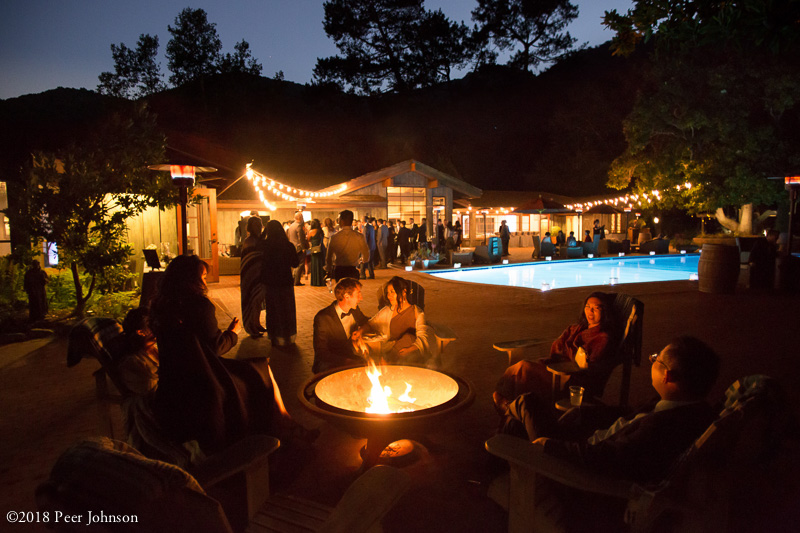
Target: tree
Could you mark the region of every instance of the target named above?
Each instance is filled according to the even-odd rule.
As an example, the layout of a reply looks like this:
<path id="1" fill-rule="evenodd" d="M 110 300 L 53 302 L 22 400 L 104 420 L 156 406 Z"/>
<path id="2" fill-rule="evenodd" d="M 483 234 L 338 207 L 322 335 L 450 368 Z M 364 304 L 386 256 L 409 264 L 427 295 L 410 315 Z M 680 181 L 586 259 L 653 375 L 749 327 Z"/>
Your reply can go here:
<path id="1" fill-rule="evenodd" d="M 797 129 L 800 124 L 800 64 L 797 60 L 800 11 L 799 2 L 770 3 L 757 0 L 718 1 L 706 0 L 673 3 L 662 0 L 639 0 L 626 15 L 607 11 L 604 23 L 618 33 L 613 42 L 615 53 L 626 54 L 645 42 L 652 44 L 650 80 L 624 125 L 628 148 L 612 163 L 608 184 L 619 189 L 633 184 L 636 191 L 660 190 L 664 207 L 680 206 L 692 212 L 714 211 L 722 226 L 745 234 L 753 232 L 752 217 L 755 205 L 773 205 L 781 195 L 780 187 L 765 178 L 796 170 L 800 164 Z M 724 208 L 738 206 L 738 220 L 728 218 Z"/>
<path id="2" fill-rule="evenodd" d="M 163 162 L 165 139 L 157 130 L 155 119 L 143 105 L 138 105 L 132 114 L 116 113 L 96 127 L 88 138 L 77 141 L 71 146 L 54 153 L 36 153 L 32 161 L 23 168 L 17 179 L 9 181 L 9 196 L 14 198 L 6 212 L 12 226 L 37 242 L 43 240 L 56 244 L 61 258 L 70 266 L 76 294 L 75 316 L 81 316 L 95 288 L 97 278 L 109 269 L 126 261 L 131 253 L 124 241 L 126 220 L 152 206 L 166 207 L 176 202 L 176 192 L 168 177 L 148 171 L 147 165 Z M 81 270 L 91 278 L 88 288 L 82 285 Z"/>
<path id="3" fill-rule="evenodd" d="M 168 60 L 168 66 L 171 72 L 170 82 L 177 86 L 193 80 L 200 80 L 202 84 L 205 78 L 217 72 L 222 45 L 217 33 L 215 24 L 208 21 L 206 12 L 202 9 L 185 8 L 175 19 L 175 26 L 168 26 L 168 30 L 172 37 L 166 46 L 166 53 Z"/>
<path id="4" fill-rule="evenodd" d="M 219 62 L 219 71 L 223 73 L 229 73 L 234 72 L 251 74 L 257 76 L 261 74 L 263 67 L 256 59 L 252 57 L 249 43 L 244 40 L 238 43 L 234 47 L 236 51 L 233 55 L 229 53 L 224 55 Z"/>
<path id="5" fill-rule="evenodd" d="M 469 59 L 465 38 L 467 34 L 466 27 L 450 21 L 439 11 L 432 13 L 424 9 L 422 0 L 330 0 L 324 3 L 325 16 L 323 25 L 327 35 L 333 39 L 342 55 L 318 59 L 314 71 L 316 83 L 343 83 L 352 91 L 368 94 L 390 91 L 403 92 L 448 79 L 452 68 L 462 65 Z"/>
<path id="6" fill-rule="evenodd" d="M 576 39 L 564 30 L 578 15 L 578 8 L 567 0 L 478 0 L 478 5 L 472 12 L 472 19 L 477 23 L 476 32 L 477 37 L 484 47 L 489 47 L 491 42 L 500 51 L 515 50 L 509 61 L 510 65 L 526 71 L 534 70 L 545 64 L 555 62 L 572 49 Z"/>
<path id="7" fill-rule="evenodd" d="M 104 72 L 100 74 L 99 79 L 98 91 L 102 94 L 131 99 L 142 97 L 155 93 L 164 89 L 165 87 L 160 70 L 160 65 L 156 60 L 159 44 L 158 37 L 145 34 L 141 34 L 135 50 L 129 49 L 124 43 L 110 45 L 115 68 L 114 72 Z"/>

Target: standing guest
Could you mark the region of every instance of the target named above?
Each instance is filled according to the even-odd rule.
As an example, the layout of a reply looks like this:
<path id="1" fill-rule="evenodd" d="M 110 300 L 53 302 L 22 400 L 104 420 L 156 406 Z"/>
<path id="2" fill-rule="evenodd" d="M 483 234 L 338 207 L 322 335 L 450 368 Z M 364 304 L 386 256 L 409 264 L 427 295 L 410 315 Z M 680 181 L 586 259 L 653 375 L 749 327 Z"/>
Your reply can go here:
<path id="1" fill-rule="evenodd" d="M 349 210 L 343 210 L 339 216 L 340 231 L 331 236 L 329 245 L 326 252 L 326 268 L 327 276 L 332 278 L 337 282 L 343 278 L 348 277 L 359 279 L 359 272 L 357 266 L 360 259 L 365 262 L 370 260 L 370 249 L 363 234 L 352 229 L 353 217 L 353 212 Z"/>
<path id="2" fill-rule="evenodd" d="M 377 240 L 377 245 L 380 258 L 380 268 L 385 269 L 387 266 L 389 251 L 390 241 L 389 228 L 383 219 L 378 219 Z"/>
<path id="3" fill-rule="evenodd" d="M 265 329 L 261 326 L 260 317 L 264 304 L 265 296 L 262 275 L 262 250 L 261 246 L 263 225 L 261 218 L 257 216 L 251 216 L 247 222 L 247 236 L 242 244 L 242 253 L 240 265 L 240 281 L 242 324 L 246 332 L 252 337 L 261 337 Z"/>
<path id="4" fill-rule="evenodd" d="M 360 279 L 367 279 L 366 270 L 369 270 L 369 279 L 375 279 L 373 261 L 377 256 L 377 246 L 375 228 L 371 222 L 370 217 L 365 215 L 363 218 L 362 232 L 369 247 L 369 257 L 362 262 L 360 268 Z"/>
<path id="5" fill-rule="evenodd" d="M 438 218 L 436 228 L 436 249 L 437 253 L 443 253 L 445 245 L 445 229 L 441 219 Z"/>
<path id="6" fill-rule="evenodd" d="M 420 247 L 418 242 L 420 229 L 419 226 L 415 223 L 413 218 L 410 218 L 409 222 L 411 235 L 410 236 L 410 242 L 412 250 L 416 250 Z"/>
<path id="7" fill-rule="evenodd" d="M 266 322 L 268 335 L 273 345 L 280 346 L 293 344 L 297 333 L 295 296 L 293 285 L 292 269 L 298 265 L 299 257 L 280 224 L 271 220 L 267 225 L 266 238 L 263 245 L 263 264 L 262 271 L 265 290 L 266 311 Z"/>
<path id="8" fill-rule="evenodd" d="M 570 231 L 566 241 L 567 246 L 569 247 L 573 247 L 577 246 L 577 241 L 574 235 L 574 231 Z"/>
<path id="9" fill-rule="evenodd" d="M 502 245 L 502 256 L 509 256 L 510 232 L 506 220 L 503 220 L 499 229 L 499 235 Z"/>
<path id="10" fill-rule="evenodd" d="M 427 237 L 427 223 L 426 218 L 422 218 L 419 226 L 418 241 L 418 248 L 422 247 L 422 246 L 428 242 Z"/>
<path id="11" fill-rule="evenodd" d="M 303 269 L 305 262 L 305 250 L 309 248 L 304 228 L 303 216 L 302 212 L 296 212 L 292 223 L 286 231 L 289 241 L 295 248 L 298 261 L 295 269 L 293 273 L 294 286 L 303 286 L 301 280 L 304 273 Z"/>
<path id="12" fill-rule="evenodd" d="M 406 226 L 406 222 L 402 219 L 399 223 L 400 227 L 397 235 L 397 239 L 400 250 L 400 259 L 404 265 L 407 261 L 411 252 L 411 231 Z"/>
<path id="13" fill-rule="evenodd" d="M 454 226 L 455 234 L 456 232 L 456 250 L 459 250 L 462 244 L 463 238 L 463 233 L 461 221 L 457 220 Z"/>
<path id="14" fill-rule="evenodd" d="M 48 303 L 46 295 L 46 288 L 49 278 L 46 272 L 42 269 L 38 261 L 33 260 L 25 274 L 23 282 L 25 292 L 27 293 L 29 310 L 29 321 L 34 322 L 44 319 L 48 310 Z"/>
<path id="15" fill-rule="evenodd" d="M 311 228 L 309 232 L 309 239 L 311 256 L 310 275 L 311 280 L 310 283 L 313 286 L 325 286 L 325 274 L 324 270 L 325 250 L 323 243 L 324 236 L 320 221 L 314 218 L 311 223 Z"/>
<path id="16" fill-rule="evenodd" d="M 321 310 L 315 315 L 313 325 L 313 343 L 315 356 L 311 372 L 318 373 L 334 368 L 351 364 L 363 364 L 364 360 L 358 347 L 358 343 L 361 338 L 362 327 L 367 323 L 368 319 L 358 306 L 362 299 L 361 283 L 357 279 L 345 278 L 338 282 L 334 290 L 335 301 Z"/>
<path id="17" fill-rule="evenodd" d="M 392 264 L 396 261 L 397 257 L 397 230 L 394 221 L 388 221 L 388 227 L 389 231 L 387 253 L 387 261 Z"/>
<path id="18" fill-rule="evenodd" d="M 592 234 L 593 235 L 599 235 L 600 240 L 605 238 L 605 226 L 600 226 L 600 221 L 599 219 L 595 219 L 593 223 Z"/>
<path id="19" fill-rule="evenodd" d="M 585 230 L 585 235 L 584 242 L 588 242 L 589 243 L 593 242 L 592 233 L 591 235 L 591 230 Z"/>
<path id="20" fill-rule="evenodd" d="M 329 245 L 330 237 L 337 231 L 331 218 L 326 217 L 323 222 L 323 228 L 322 228 L 324 236 L 323 241 L 323 245 L 327 251 Z"/>
<path id="21" fill-rule="evenodd" d="M 195 256 L 181 255 L 172 260 L 166 270 L 151 309 L 151 327 L 156 336 L 159 353 L 158 385 L 152 403 L 153 415 L 167 438 L 172 442 L 179 443 L 195 440 L 205 454 L 215 453 L 251 434 L 268 434 L 284 439 L 284 429 L 298 427 L 287 414 L 265 359 L 246 361 L 219 357 L 236 345 L 241 326 L 235 317 L 225 331 L 219 329 L 215 314 L 215 307 L 206 295 L 207 264 Z"/>

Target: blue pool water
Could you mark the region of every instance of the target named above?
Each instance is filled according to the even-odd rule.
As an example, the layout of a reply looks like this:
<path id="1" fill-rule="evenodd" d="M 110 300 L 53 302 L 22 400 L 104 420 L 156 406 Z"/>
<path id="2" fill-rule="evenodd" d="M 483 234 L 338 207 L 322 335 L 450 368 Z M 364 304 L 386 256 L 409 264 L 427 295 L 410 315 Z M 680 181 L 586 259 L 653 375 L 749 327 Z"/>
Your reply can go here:
<path id="1" fill-rule="evenodd" d="M 458 281 L 548 290 L 573 287 L 697 279 L 699 254 L 687 254 L 685 255 L 635 256 L 530 263 L 514 265 L 497 265 L 470 269 L 427 272 L 433 276 Z"/>

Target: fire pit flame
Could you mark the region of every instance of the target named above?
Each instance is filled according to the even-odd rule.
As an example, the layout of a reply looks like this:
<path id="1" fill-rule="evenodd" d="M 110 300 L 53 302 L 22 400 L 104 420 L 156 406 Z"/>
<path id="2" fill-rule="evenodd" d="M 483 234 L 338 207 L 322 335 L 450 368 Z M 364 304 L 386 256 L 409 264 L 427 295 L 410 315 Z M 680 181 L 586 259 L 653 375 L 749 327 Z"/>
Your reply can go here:
<path id="1" fill-rule="evenodd" d="M 383 386 L 380 381 L 382 373 L 380 369 L 370 360 L 366 369 L 366 373 L 372 385 L 370 396 L 366 399 L 369 406 L 364 411 L 368 413 L 385 414 L 415 411 L 419 406 L 414 405 L 416 399 L 409 396 L 412 386 L 405 381 L 406 391 L 395 400 L 392 396 L 392 389 L 388 386 Z"/>
<path id="2" fill-rule="evenodd" d="M 394 365 L 378 366 L 371 360 L 366 367 L 346 369 L 321 378 L 315 388 L 315 394 L 324 403 L 336 408 L 354 412 L 383 415 L 399 414 L 425 410 L 444 404 L 456 396 L 459 390 L 459 385 L 455 380 L 445 374 L 421 367 Z"/>

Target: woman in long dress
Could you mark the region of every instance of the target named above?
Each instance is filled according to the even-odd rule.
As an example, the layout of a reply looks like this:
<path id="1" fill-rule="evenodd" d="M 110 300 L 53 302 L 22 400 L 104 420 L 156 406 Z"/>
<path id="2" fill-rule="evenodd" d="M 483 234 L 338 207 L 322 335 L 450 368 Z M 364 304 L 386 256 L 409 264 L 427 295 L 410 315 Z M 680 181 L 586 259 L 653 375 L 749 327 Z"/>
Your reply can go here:
<path id="1" fill-rule="evenodd" d="M 523 360 L 507 368 L 497 385 L 493 397 L 495 404 L 501 411 L 519 395 L 531 392 L 549 398 L 552 393 L 552 376 L 545 366 L 553 362 L 572 361 L 587 372 L 569 378 L 569 385 L 579 385 L 585 387 L 587 396 L 595 394 L 600 382 L 608 369 L 608 363 L 613 358 L 615 345 L 611 336 L 615 320 L 610 296 L 602 292 L 593 292 L 586 299 L 578 322 L 567 327 L 551 346 L 550 357 L 533 361 Z"/>
<path id="2" fill-rule="evenodd" d="M 167 437 L 178 444 L 195 440 L 205 454 L 215 453 L 247 435 L 256 433 L 269 434 L 280 438 L 288 433 L 296 433 L 297 425 L 285 411 L 280 394 L 265 359 L 238 360 L 219 357 L 236 345 L 241 327 L 236 317 L 224 331 L 218 327 L 213 303 L 207 298 L 206 278 L 208 265 L 195 256 L 178 256 L 169 264 L 151 308 L 151 327 L 156 336 L 159 353 L 158 383 L 152 406 L 155 419 Z"/>
<path id="3" fill-rule="evenodd" d="M 263 253 L 262 277 L 265 290 L 267 332 L 272 344 L 277 346 L 290 345 L 294 343 L 297 331 L 296 320 L 296 309 L 292 269 L 297 267 L 299 263 L 298 255 L 294 247 L 289 240 L 281 224 L 275 220 L 267 222 L 266 239 L 262 245 Z"/>
<path id="4" fill-rule="evenodd" d="M 243 241 L 240 272 L 241 306 L 243 327 L 248 334 L 253 337 L 261 337 L 265 329 L 261 326 L 260 316 L 264 305 L 265 293 L 261 274 L 262 260 L 262 251 L 259 245 L 263 228 L 261 218 L 257 216 L 251 216 L 247 222 L 247 238 Z"/>
<path id="5" fill-rule="evenodd" d="M 323 226 L 322 228 L 324 237 L 323 240 L 323 245 L 327 251 L 331 236 L 337 232 L 337 230 L 332 219 L 327 216 L 323 221 Z"/>
<path id="6" fill-rule="evenodd" d="M 325 256 L 326 251 L 323 242 L 324 236 L 320 222 L 317 218 L 311 221 L 311 228 L 308 234 L 310 246 L 311 261 L 310 270 L 310 284 L 313 286 L 325 286 L 325 274 L 324 270 Z"/>
<path id="7" fill-rule="evenodd" d="M 431 327 L 427 325 L 424 313 L 418 306 L 410 304 L 407 298 L 409 290 L 408 281 L 395 275 L 386 285 L 384 295 L 390 304 L 380 309 L 376 315 L 369 320 L 369 329 L 385 337 L 387 341 L 381 344 L 381 355 L 387 363 L 396 364 L 424 364 L 437 360 L 438 356 L 438 345 Z"/>

